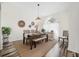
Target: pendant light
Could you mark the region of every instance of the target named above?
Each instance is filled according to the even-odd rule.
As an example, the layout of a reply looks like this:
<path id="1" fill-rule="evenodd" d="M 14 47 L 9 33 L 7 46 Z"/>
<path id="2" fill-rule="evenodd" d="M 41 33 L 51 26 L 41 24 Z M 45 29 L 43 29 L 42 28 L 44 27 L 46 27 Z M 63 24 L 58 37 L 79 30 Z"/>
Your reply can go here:
<path id="1" fill-rule="evenodd" d="M 36 20 L 40 20 L 41 18 L 39 16 L 39 8 L 40 4 L 37 4 L 37 12 L 38 18 L 37 16 Z"/>

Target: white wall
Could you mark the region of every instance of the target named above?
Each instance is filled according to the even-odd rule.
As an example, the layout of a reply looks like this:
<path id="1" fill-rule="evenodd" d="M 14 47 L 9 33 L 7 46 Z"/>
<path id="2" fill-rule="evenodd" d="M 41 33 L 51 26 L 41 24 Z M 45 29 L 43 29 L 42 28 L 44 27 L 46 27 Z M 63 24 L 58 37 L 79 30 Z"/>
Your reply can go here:
<path id="1" fill-rule="evenodd" d="M 69 3 L 69 4 L 68 8 L 61 12 L 54 14 L 54 17 L 59 20 L 61 21 L 59 21 L 60 27 L 60 31 L 59 32 L 61 37 L 62 33 L 63 30 L 68 30 L 69 32 L 69 45 L 68 49 L 72 51 L 77 52 L 79 53 L 79 45 L 78 47 L 79 43 L 79 26 L 78 28 L 79 22 L 79 15 L 78 17 L 79 13 L 79 3 Z"/>
<path id="2" fill-rule="evenodd" d="M 79 53 L 79 45 L 78 47 L 79 43 L 79 26 L 78 28 L 79 22 L 79 3 L 75 3 L 71 4 L 70 8 L 71 6 L 69 13 L 69 24 L 70 28 L 69 26 L 70 32 L 70 37 L 69 50 L 71 50 Z"/>
<path id="3" fill-rule="evenodd" d="M 1 30 L 1 2 L 0 4 L 0 51 L 2 48 L 2 41 Z"/>
<path id="4" fill-rule="evenodd" d="M 9 41 L 21 40 L 22 39 L 22 35 L 23 29 L 28 29 L 28 25 L 29 25 L 31 21 L 33 21 L 35 14 L 36 16 L 35 11 L 34 13 L 36 6 L 35 8 L 33 4 L 32 6 L 33 3 L 30 4 L 29 2 L 29 6 L 27 2 L 27 4 L 21 3 L 2 3 L 2 23 L 1 21 L 2 25 L 3 26 L 7 26 L 11 27 L 12 31 L 10 36 Z M 26 23 L 25 27 L 23 28 L 19 28 L 18 25 L 18 21 L 20 20 L 24 20 Z"/>
<path id="5" fill-rule="evenodd" d="M 11 41 L 19 40 L 22 39 L 22 35 L 23 29 L 29 29 L 28 26 L 31 22 L 32 21 L 36 18 L 37 14 L 37 3 L 2 3 L 2 10 L 1 15 L 2 15 L 1 19 L 2 19 L 1 25 L 4 26 L 8 26 L 12 28 L 12 32 L 9 39 Z M 66 7 L 67 3 L 40 3 L 40 8 L 39 6 L 40 11 L 39 12 L 39 16 L 41 17 L 42 21 L 41 20 L 42 24 L 40 24 L 39 30 L 40 30 L 42 26 L 40 26 L 44 23 L 42 22 L 48 18 L 46 17 L 50 17 L 50 15 L 53 15 L 51 14 L 59 12 L 63 10 L 67 7 L 67 5 Z M 20 20 L 24 20 L 26 23 L 25 27 L 23 28 L 19 28 L 17 24 L 17 22 Z"/>

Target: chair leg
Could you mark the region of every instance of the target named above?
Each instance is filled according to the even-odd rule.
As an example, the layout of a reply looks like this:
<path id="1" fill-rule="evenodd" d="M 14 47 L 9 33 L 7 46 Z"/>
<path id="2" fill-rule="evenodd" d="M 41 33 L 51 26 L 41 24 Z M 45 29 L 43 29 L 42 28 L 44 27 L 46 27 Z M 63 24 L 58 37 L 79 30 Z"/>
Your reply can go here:
<path id="1" fill-rule="evenodd" d="M 60 38 L 59 36 L 58 42 L 60 42 Z"/>
<path id="2" fill-rule="evenodd" d="M 44 41 L 43 39 L 42 42 Z"/>
<path id="3" fill-rule="evenodd" d="M 23 37 L 23 44 L 25 44 L 25 37 Z"/>
<path id="4" fill-rule="evenodd" d="M 65 50 L 65 55 L 67 58 L 68 51 L 69 50 Z"/>
<path id="5" fill-rule="evenodd" d="M 34 48 L 36 48 L 36 42 L 34 42 Z"/>
<path id="6" fill-rule="evenodd" d="M 75 53 L 76 55 L 77 58 L 79 56 L 77 55 L 79 54 Z"/>
<path id="7" fill-rule="evenodd" d="M 63 51 L 63 56 L 65 56 L 65 47 Z"/>
<path id="8" fill-rule="evenodd" d="M 26 44 L 28 44 L 27 39 L 26 40 Z"/>

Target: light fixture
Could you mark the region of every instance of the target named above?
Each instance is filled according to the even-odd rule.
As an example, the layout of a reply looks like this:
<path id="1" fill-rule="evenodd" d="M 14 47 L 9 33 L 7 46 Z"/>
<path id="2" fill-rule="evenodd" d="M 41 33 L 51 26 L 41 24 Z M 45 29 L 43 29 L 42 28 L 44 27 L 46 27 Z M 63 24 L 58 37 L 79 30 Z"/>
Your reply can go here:
<path id="1" fill-rule="evenodd" d="M 48 21 L 51 23 L 54 23 L 56 20 L 54 18 L 50 18 Z"/>
<path id="2" fill-rule="evenodd" d="M 40 4 L 37 4 L 37 13 L 38 17 L 34 20 L 40 20 L 41 18 L 39 16 L 39 8 Z"/>

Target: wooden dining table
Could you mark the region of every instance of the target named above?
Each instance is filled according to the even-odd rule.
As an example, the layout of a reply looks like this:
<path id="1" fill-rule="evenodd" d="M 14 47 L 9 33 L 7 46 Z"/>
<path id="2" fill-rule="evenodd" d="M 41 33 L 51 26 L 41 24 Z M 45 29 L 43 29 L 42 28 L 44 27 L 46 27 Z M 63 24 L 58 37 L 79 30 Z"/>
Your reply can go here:
<path id="1" fill-rule="evenodd" d="M 23 38 L 23 44 L 25 44 L 25 40 L 27 40 L 28 38 L 30 45 L 30 46 L 31 51 L 34 44 L 33 40 L 36 40 L 43 37 L 43 35 L 46 35 L 45 43 L 46 42 L 48 41 L 48 35 L 46 34 L 39 34 L 35 33 L 33 34 L 29 34 L 27 38 L 25 38 L 27 39 Z"/>

